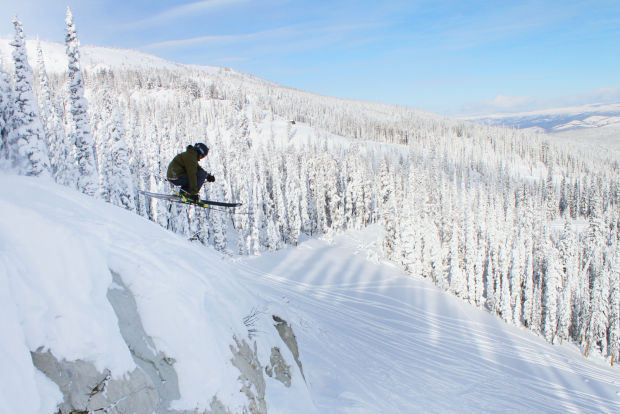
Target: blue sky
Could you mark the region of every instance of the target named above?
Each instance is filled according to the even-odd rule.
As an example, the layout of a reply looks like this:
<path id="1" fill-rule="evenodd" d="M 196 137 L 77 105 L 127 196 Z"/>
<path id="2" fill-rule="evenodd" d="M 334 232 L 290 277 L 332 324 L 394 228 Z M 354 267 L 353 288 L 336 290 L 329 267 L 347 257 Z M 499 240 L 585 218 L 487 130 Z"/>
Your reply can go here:
<path id="1" fill-rule="evenodd" d="M 178 62 L 231 67 L 284 85 L 325 95 L 402 105 L 445 114 L 482 113 L 526 110 L 597 102 L 620 103 L 620 0 L 575 1 L 571 0 L 436 0 L 384 1 L 313 0 L 299 1 L 277 0 L 208 0 L 204 1 L 116 0 L 3 0 L 0 35 L 13 35 L 11 20 L 15 11 L 23 23 L 27 37 L 62 42 L 64 37 L 64 17 L 67 4 L 71 7 L 82 44 L 137 49 Z"/>

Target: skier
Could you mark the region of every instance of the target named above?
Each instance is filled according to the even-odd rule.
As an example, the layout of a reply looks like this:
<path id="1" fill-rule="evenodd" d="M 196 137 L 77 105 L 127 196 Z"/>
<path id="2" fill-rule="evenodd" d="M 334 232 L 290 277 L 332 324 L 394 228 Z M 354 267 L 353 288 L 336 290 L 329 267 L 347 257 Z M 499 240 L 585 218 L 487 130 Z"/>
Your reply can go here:
<path id="1" fill-rule="evenodd" d="M 207 156 L 209 149 L 204 143 L 195 143 L 197 144 L 187 146 L 186 151 L 175 156 L 168 167 L 167 174 L 168 181 L 176 186 L 180 186 L 181 190 L 178 195 L 186 201 L 198 202 L 199 198 L 198 194 L 205 180 L 209 182 L 215 182 L 215 177 L 202 169 L 198 162 Z"/>

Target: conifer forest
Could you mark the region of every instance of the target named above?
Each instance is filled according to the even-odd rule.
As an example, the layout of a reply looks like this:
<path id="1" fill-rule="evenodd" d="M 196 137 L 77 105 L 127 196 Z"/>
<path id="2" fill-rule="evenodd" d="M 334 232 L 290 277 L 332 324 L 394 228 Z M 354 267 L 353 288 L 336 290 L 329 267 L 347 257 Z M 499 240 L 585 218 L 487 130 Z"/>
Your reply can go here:
<path id="1" fill-rule="evenodd" d="M 138 214 L 180 235 L 228 254 L 253 255 L 297 245 L 304 237 L 330 237 L 345 230 L 379 226 L 381 255 L 415 277 L 422 277 L 473 306 L 484 308 L 510 324 L 522 326 L 552 343 L 570 341 L 579 346 L 585 356 L 598 352 L 613 365 L 620 354 L 620 161 L 616 155 L 589 146 L 554 142 L 533 132 L 470 123 L 401 107 L 331 98 L 296 90 L 224 68 L 184 66 L 81 65 L 77 32 L 69 11 L 66 22 L 66 71 L 46 71 L 44 47 L 38 46 L 36 55 L 27 55 L 23 24 L 15 17 L 11 56 L 0 56 L 0 167 L 25 175 L 45 177 Z M 238 209 L 204 209 L 143 197 L 138 190 L 169 194 L 174 190 L 166 180 L 167 165 L 175 155 L 197 141 L 206 143 L 211 152 L 200 164 L 217 179 L 204 185 L 200 198 L 244 203 Z"/>

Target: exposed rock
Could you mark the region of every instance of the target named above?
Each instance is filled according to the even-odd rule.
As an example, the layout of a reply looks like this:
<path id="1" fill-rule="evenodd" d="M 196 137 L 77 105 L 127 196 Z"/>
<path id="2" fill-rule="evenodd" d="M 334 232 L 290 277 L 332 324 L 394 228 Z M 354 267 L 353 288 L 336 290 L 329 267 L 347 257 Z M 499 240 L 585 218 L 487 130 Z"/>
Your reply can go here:
<path id="1" fill-rule="evenodd" d="M 270 365 L 266 366 L 265 369 L 266 373 L 271 377 L 275 375 L 275 379 L 281 382 L 287 387 L 291 387 L 291 377 L 290 366 L 286 364 L 285 360 L 282 356 L 279 347 L 273 347 L 271 351 L 270 361 Z"/>
<path id="2" fill-rule="evenodd" d="M 177 375 L 174 366 L 175 360 L 158 351 L 153 341 L 144 330 L 134 297 L 117 273 L 112 272 L 114 284 L 108 291 L 107 297 L 118 318 L 120 332 L 129 349 L 137 368 L 119 378 L 107 370 L 100 373 L 92 362 L 80 360 L 74 361 L 58 360 L 51 352 L 42 349 L 31 353 L 34 365 L 58 386 L 63 395 L 63 401 L 58 407 L 57 414 L 73 414 L 102 412 L 114 414 L 128 413 L 143 414 L 231 414 L 230 410 L 214 395 L 208 410 L 196 410 L 178 411 L 170 409 L 170 402 L 180 398 Z M 291 388 L 292 378 L 291 367 L 282 355 L 280 347 L 272 346 L 269 363 L 264 366 L 259 362 L 256 342 L 251 346 L 245 339 L 239 340 L 235 335 L 234 342 L 230 347 L 233 356 L 232 363 L 240 372 L 241 391 L 248 399 L 242 413 L 267 414 L 267 405 L 265 400 L 266 382 L 263 372 Z M 277 316 L 272 315 L 279 335 L 291 352 L 303 376 L 296 337 L 288 323 Z"/>
<path id="3" fill-rule="evenodd" d="M 136 369 L 121 379 L 112 379 L 108 370 L 101 374 L 92 363 L 84 361 L 58 361 L 51 352 L 36 351 L 31 353 L 34 365 L 58 385 L 64 397 L 63 402 L 59 407 L 59 413 L 64 414 L 79 412 L 103 412 L 115 414 L 127 413 L 148 414 L 155 412 L 158 402 L 158 397 L 152 382 L 140 369 Z"/>
<path id="4" fill-rule="evenodd" d="M 136 365 L 142 369 L 154 385 L 159 401 L 156 412 L 161 413 L 167 412 L 170 401 L 181 398 L 178 386 L 178 378 L 173 366 L 174 359 L 168 357 L 157 349 L 151 338 L 145 333 L 134 297 L 124 284 L 120 276 L 111 270 L 113 279 L 116 285 L 109 289 L 107 296 L 118 318 L 121 335 L 127 344 Z"/>
<path id="5" fill-rule="evenodd" d="M 299 358 L 299 353 L 298 344 L 296 338 L 292 329 L 286 321 L 276 315 L 272 315 L 273 319 L 276 323 L 275 326 L 281 338 L 287 346 L 291 352 L 299 368 L 303 378 L 305 379 L 301 362 Z"/>
<path id="6" fill-rule="evenodd" d="M 73 414 L 102 412 L 114 414 L 134 413 L 139 414 L 232 414 L 215 396 L 211 402 L 209 411 L 179 411 L 169 409 L 170 401 L 180 398 L 177 375 L 173 366 L 175 361 L 156 349 L 155 344 L 144 330 L 134 297 L 124 284 L 119 275 L 112 271 L 115 284 L 108 291 L 108 299 L 118 318 L 120 331 L 138 368 L 118 379 L 114 379 L 109 371 L 98 372 L 93 363 L 81 360 L 73 361 L 60 361 L 50 352 L 41 350 L 31 353 L 34 365 L 49 378 L 58 385 L 64 397 L 63 402 L 58 408 L 58 414 Z M 262 395 L 264 407 L 264 384 Z"/>
<path id="7" fill-rule="evenodd" d="M 230 348 L 233 354 L 232 362 L 234 366 L 238 368 L 241 374 L 239 378 L 242 384 L 241 391 L 248 397 L 248 403 L 244 412 L 248 412 L 254 414 L 267 414 L 267 409 L 265 399 L 265 394 L 266 384 L 262 372 L 262 367 L 257 355 L 256 342 L 254 342 L 254 349 L 252 349 L 244 338 L 241 342 L 235 335 L 234 339 L 237 347 L 231 345 Z"/>

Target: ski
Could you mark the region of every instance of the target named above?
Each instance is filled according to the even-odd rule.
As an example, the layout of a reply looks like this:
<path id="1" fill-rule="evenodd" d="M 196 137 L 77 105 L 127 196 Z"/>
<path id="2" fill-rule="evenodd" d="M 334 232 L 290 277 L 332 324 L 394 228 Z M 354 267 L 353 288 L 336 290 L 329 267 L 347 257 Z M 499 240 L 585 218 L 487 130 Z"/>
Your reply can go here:
<path id="1" fill-rule="evenodd" d="M 156 198 L 177 203 L 193 205 L 205 208 L 212 206 L 226 207 L 233 208 L 238 207 L 242 205 L 242 203 L 233 203 L 216 201 L 208 200 L 199 200 L 195 202 L 190 200 L 185 199 L 179 195 L 171 194 L 166 194 L 154 193 L 141 190 L 138 190 L 138 193 L 152 198 Z"/>

